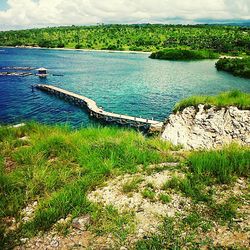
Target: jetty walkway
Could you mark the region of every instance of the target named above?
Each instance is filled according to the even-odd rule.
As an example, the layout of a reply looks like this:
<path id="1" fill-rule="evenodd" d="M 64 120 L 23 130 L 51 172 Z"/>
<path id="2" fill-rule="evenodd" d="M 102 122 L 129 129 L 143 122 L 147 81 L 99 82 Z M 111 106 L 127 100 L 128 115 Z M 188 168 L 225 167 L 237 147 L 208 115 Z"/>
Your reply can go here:
<path id="1" fill-rule="evenodd" d="M 130 116 L 119 114 L 114 113 L 105 111 L 97 106 L 96 102 L 91 99 L 57 87 L 50 85 L 37 84 L 39 85 L 35 85 L 36 88 L 56 95 L 67 100 L 72 101 L 78 105 L 82 107 L 87 107 L 88 110 L 91 116 L 97 119 L 104 121 L 108 123 L 114 123 L 122 125 L 127 125 L 133 127 L 141 128 L 146 129 L 152 132 L 160 132 L 163 126 L 163 122 L 147 119 Z"/>

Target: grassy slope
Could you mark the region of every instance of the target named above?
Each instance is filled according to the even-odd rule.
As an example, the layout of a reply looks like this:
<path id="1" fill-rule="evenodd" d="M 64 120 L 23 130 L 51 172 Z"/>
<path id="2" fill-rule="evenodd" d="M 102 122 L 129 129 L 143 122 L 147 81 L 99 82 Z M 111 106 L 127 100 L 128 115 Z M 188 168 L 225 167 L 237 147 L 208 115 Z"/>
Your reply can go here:
<path id="1" fill-rule="evenodd" d="M 52 127 L 36 124 L 29 124 L 23 128 L 14 129 L 0 126 L 0 165 L 1 169 L 0 176 L 0 218 L 15 217 L 19 222 L 21 210 L 36 199 L 39 205 L 33 220 L 21 226 L 16 232 L 3 236 L 6 229 L 6 224 L 0 224 L 0 232 L 2 248 L 6 243 L 10 247 L 15 245 L 15 241 L 20 237 L 36 235 L 40 231 L 46 231 L 58 220 L 70 214 L 74 217 L 86 213 L 91 214 L 93 221 L 92 228 L 96 228 L 97 234 L 104 234 L 111 233 L 120 239 L 126 240 L 126 236 L 132 231 L 132 215 L 126 214 L 118 214 L 116 210 L 109 208 L 103 209 L 89 202 L 85 194 L 108 179 L 126 172 L 137 172 L 137 166 L 143 164 L 146 168 L 147 164 L 177 160 L 176 155 L 172 156 L 170 151 L 171 145 L 156 138 L 146 138 L 136 132 L 114 128 L 91 128 L 74 131 L 66 127 Z M 185 179 L 172 179 L 164 185 L 164 189 L 174 189 L 193 199 L 195 203 L 205 201 L 211 214 L 218 214 L 218 218 L 229 222 L 235 213 L 235 207 L 227 206 L 225 209 L 212 200 L 211 184 L 232 183 L 237 176 L 249 177 L 250 153 L 249 148 L 240 148 L 236 145 L 217 152 L 212 151 L 192 153 L 180 167 L 185 174 Z M 150 240 L 138 242 L 137 249 L 159 249 L 154 247 L 160 246 L 164 248 L 167 244 L 166 237 L 176 246 L 180 243 L 178 237 L 179 231 L 169 235 L 169 231 L 173 225 L 173 220 L 166 218 L 166 226 L 163 230 L 163 235 L 156 235 Z M 147 198 L 152 195 L 144 190 L 143 195 Z M 28 136 L 27 140 L 19 140 L 24 136 Z M 130 184 L 125 191 L 135 184 Z M 123 225 L 128 225 L 125 231 Z M 103 219 L 99 221 L 101 215 Z"/>
<path id="2" fill-rule="evenodd" d="M 181 100 L 180 102 L 176 104 L 174 108 L 174 112 L 181 111 L 187 107 L 191 106 L 195 106 L 196 107 L 200 104 L 213 105 L 219 107 L 235 106 L 239 108 L 240 109 L 250 109 L 250 94 L 241 92 L 242 91 L 236 90 L 232 90 L 234 91 L 225 92 L 215 96 L 194 96 Z"/>
<path id="3" fill-rule="evenodd" d="M 34 235 L 40 230 L 47 230 L 59 219 L 71 214 L 75 216 L 86 213 L 98 214 L 97 209 L 87 201 L 85 193 L 101 183 L 108 177 L 126 172 L 132 172 L 136 171 L 136 166 L 141 164 L 145 165 L 165 161 L 168 159 L 168 150 L 170 145 L 155 139 L 147 139 L 137 132 L 113 128 L 90 128 L 77 131 L 73 131 L 66 127 L 51 127 L 35 124 L 30 124 L 22 128 L 14 129 L 4 127 L 0 127 L 0 150 L 1 154 L 0 159 L 0 218 L 15 217 L 18 222 L 21 210 L 28 204 L 35 200 L 39 200 L 39 207 L 36 212 L 34 220 L 21 228 L 19 233 L 22 235 Z M 12 238 L 17 236 L 8 235 L 4 241 L 14 242 Z M 0 233 L 5 231 L 5 227 L 2 223 Z M 24 136 L 28 136 L 29 140 L 19 140 Z M 0 239 L 3 244 L 3 233 Z M 122 231 L 122 225 L 119 226 Z"/>
<path id="4" fill-rule="evenodd" d="M 206 220 L 230 222 L 236 213 L 235 199 L 218 205 L 213 198 L 213 185 L 231 185 L 239 177 L 249 178 L 250 154 L 250 149 L 233 145 L 219 151 L 207 151 L 184 154 L 185 160 L 170 150 L 178 150 L 168 143 L 161 141 L 157 138 L 146 138 L 134 131 L 112 128 L 90 128 L 78 130 L 72 130 L 68 127 L 48 126 L 33 123 L 17 129 L 0 127 L 0 246 L 6 247 L 6 243 L 10 247 L 14 246 L 19 237 L 33 236 L 39 232 L 49 230 L 59 219 L 71 214 L 75 217 L 82 214 L 89 214 L 93 217 L 92 228 L 99 234 L 113 233 L 118 239 L 126 240 L 127 235 L 132 232 L 132 214 L 120 214 L 115 210 L 111 208 L 104 209 L 88 202 L 85 194 L 109 178 L 128 172 L 133 173 L 137 171 L 137 166 L 142 165 L 146 167 L 150 164 L 176 160 L 181 161 L 180 170 L 186 175 L 181 179 L 173 178 L 165 183 L 163 189 L 168 190 L 173 189 L 192 199 L 195 205 L 201 202 L 206 205 L 206 214 L 190 214 L 188 221 L 204 224 L 200 217 L 205 216 Z M 180 242 L 177 236 L 182 233 L 186 224 L 182 221 L 175 222 L 167 217 L 161 234 L 152 236 L 149 240 L 138 242 L 137 249 L 159 249 L 156 247 L 177 246 L 185 246 L 186 241 Z M 246 108 L 250 108 L 250 95 L 236 91 L 221 94 L 216 97 L 194 97 L 179 104 L 175 110 L 180 110 L 189 105 L 196 105 L 201 102 L 220 106 L 235 105 Z M 36 200 L 39 204 L 34 217 L 30 222 L 21 225 L 17 231 L 5 234 L 9 224 L 3 222 L 8 218 L 14 217 L 20 222 L 22 209 Z M 146 199 L 155 195 L 145 190 L 141 193 Z M 137 184 L 136 182 L 124 187 L 124 192 L 134 188 Z M 173 224 L 180 225 L 179 231 L 173 228 Z M 161 197 L 165 201 L 169 202 L 170 197 Z M 124 231 L 124 224 L 130 225 Z M 175 234 L 168 234 L 171 230 Z M 101 215 L 103 219 L 99 220 Z"/>
<path id="5" fill-rule="evenodd" d="M 183 179 L 174 177 L 166 182 L 163 187 L 164 191 L 174 190 L 181 193 L 186 196 L 192 198 L 193 202 L 193 206 L 189 215 L 182 217 L 177 215 L 174 217 L 165 217 L 163 224 L 160 229 L 160 233 L 154 234 L 149 238 L 137 242 L 136 247 L 137 250 L 157 249 L 200 249 L 201 246 L 211 249 L 228 249 L 220 245 L 214 246 L 211 238 L 203 236 L 214 227 L 215 223 L 224 226 L 228 227 L 227 232 L 234 230 L 235 226 L 233 220 L 237 215 L 237 209 L 240 208 L 245 201 L 249 201 L 249 195 L 238 196 L 233 192 L 229 198 L 222 202 L 218 201 L 214 198 L 215 188 L 223 184 L 223 190 L 227 189 L 226 185 L 233 186 L 238 177 L 244 177 L 249 178 L 250 170 L 250 147 L 241 148 L 236 145 L 232 145 L 219 151 L 214 151 L 194 152 L 189 155 L 186 163 L 188 167 L 183 171 L 187 173 Z M 233 249 L 245 249 L 234 245 Z"/>
<path id="6" fill-rule="evenodd" d="M 186 50 L 180 49 L 165 49 L 155 52 L 153 52 L 150 56 L 150 58 L 154 59 L 169 60 L 192 60 L 211 59 L 217 59 L 219 58 L 219 54 L 212 51 L 206 50 L 190 50 L 184 49 Z"/>

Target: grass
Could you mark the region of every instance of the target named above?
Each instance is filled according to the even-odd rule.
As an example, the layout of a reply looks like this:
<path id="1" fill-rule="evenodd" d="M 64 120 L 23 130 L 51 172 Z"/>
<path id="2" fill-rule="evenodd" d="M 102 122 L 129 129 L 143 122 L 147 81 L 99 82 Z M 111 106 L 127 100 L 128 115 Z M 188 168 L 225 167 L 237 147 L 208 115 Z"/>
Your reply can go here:
<path id="1" fill-rule="evenodd" d="M 179 221 L 180 220 L 170 217 L 165 217 L 163 224 L 160 228 L 160 232 L 158 234 L 154 234 L 148 238 L 138 241 L 135 247 L 136 250 L 146 250 L 151 249 L 149 250 L 168 249 L 200 249 L 204 245 L 209 246 L 209 242 L 206 238 L 198 242 L 195 238 L 196 234 L 197 236 L 197 231 L 193 229 L 188 231 L 186 227 L 187 223 L 183 220 Z M 193 223 L 191 220 L 189 223 Z M 200 221 L 201 224 L 201 218 Z"/>
<path id="2" fill-rule="evenodd" d="M 177 189 L 179 186 L 180 178 L 176 177 L 178 176 L 173 176 L 171 179 L 165 182 L 162 188 L 164 190 L 173 189 Z"/>
<path id="3" fill-rule="evenodd" d="M 218 220 L 224 224 L 232 221 L 232 219 L 236 217 L 237 213 L 237 209 L 239 206 L 239 201 L 234 197 L 230 197 L 225 201 L 221 203 L 217 204 L 213 203 L 214 204 L 210 204 L 211 213 L 211 217 L 216 220 Z"/>
<path id="4" fill-rule="evenodd" d="M 157 143 L 155 138 L 146 138 L 138 132 L 114 128 L 89 128 L 77 130 L 72 130 L 66 126 L 47 126 L 34 123 L 30 123 L 23 127 L 15 129 L 6 127 L 0 127 L 0 192 L 0 219 L 14 217 L 20 222 L 20 211 L 35 200 L 39 203 L 32 221 L 22 224 L 18 233 L 23 237 L 37 234 L 37 232 L 49 230 L 54 223 L 70 214 L 75 217 L 81 214 L 95 214 L 96 210 L 86 198 L 86 193 L 102 183 L 109 177 L 127 172 L 132 173 L 136 172 L 139 165 L 145 166 L 167 161 L 169 147 L 162 142 Z M 14 247 L 17 235 L 5 235 L 6 225 L 0 223 L 1 240 L 2 248 L 8 244 Z M 23 141 L 18 139 L 26 135 L 29 140 Z M 11 169 L 7 169 L 8 161 L 12 162 Z"/>
<path id="5" fill-rule="evenodd" d="M 171 202 L 171 197 L 169 195 L 165 194 L 161 194 L 159 198 L 161 202 L 166 204 Z"/>
<path id="6" fill-rule="evenodd" d="M 156 200 L 155 199 L 156 194 L 153 190 L 149 188 L 145 188 L 141 193 L 144 199 L 145 198 L 146 198 L 152 201 Z"/>
<path id="7" fill-rule="evenodd" d="M 215 178 L 217 183 L 223 184 L 232 182 L 235 177 L 239 176 L 248 177 L 250 172 L 250 147 L 240 147 L 237 145 L 232 145 L 221 150 L 214 151 L 196 152 L 192 153 L 189 157 L 189 161 L 190 169 L 196 177 L 203 181 L 207 177 Z"/>
<path id="8" fill-rule="evenodd" d="M 147 166 L 172 160 L 169 151 L 174 149 L 171 145 L 156 138 L 147 138 L 137 132 L 118 128 L 88 128 L 77 130 L 73 130 L 66 126 L 47 126 L 34 123 L 30 123 L 25 126 L 16 129 L 7 127 L 0 127 L 0 249 L 11 248 L 18 244 L 18 238 L 32 237 L 40 231 L 49 231 L 57 221 L 71 214 L 72 218 L 87 214 L 91 216 L 92 223 L 88 228 L 97 235 L 105 236 L 110 233 L 120 242 L 124 242 L 133 231 L 135 224 L 133 213 L 119 213 L 115 208 L 110 206 L 104 208 L 90 202 L 87 198 L 87 193 L 102 185 L 108 179 L 126 173 L 135 173 L 143 168 L 147 173 Z M 250 155 L 250 148 L 232 145 L 222 149 L 187 153 L 185 161 L 180 164 L 179 170 L 183 172 L 183 177 L 174 176 L 163 185 L 162 189 L 168 191 L 172 189 L 171 193 L 175 191 L 191 198 L 194 204 L 201 202 L 206 208 L 207 218 L 195 211 L 179 221 L 172 218 L 166 218 L 160 233 L 137 243 L 137 249 L 180 249 L 187 245 L 197 249 L 204 243 L 195 241 L 196 228 L 201 228 L 203 232 L 209 229 L 210 219 L 224 223 L 231 221 L 237 214 L 238 200 L 233 198 L 217 203 L 213 198 L 213 185 L 232 184 L 239 177 L 249 177 Z M 38 206 L 31 221 L 22 224 L 20 214 L 23 208 L 37 200 Z M 136 177 L 123 185 L 123 192 L 128 193 L 137 191 L 142 179 Z M 141 192 L 143 197 L 152 201 L 156 201 L 156 195 L 153 183 L 148 183 Z M 3 222 L 14 217 L 20 224 L 20 228 L 14 232 L 8 232 L 8 224 Z M 163 203 L 171 203 L 171 197 L 166 193 L 159 195 L 159 200 Z M 60 225 L 57 229 L 62 234 L 67 234 L 69 225 Z M 182 232 L 187 229 L 192 231 L 184 237 Z M 29 140 L 20 140 L 22 136 L 27 136 Z"/>
<path id="9" fill-rule="evenodd" d="M 122 242 L 126 240 L 127 236 L 133 232 L 135 228 L 135 223 L 133 218 L 133 214 L 128 212 L 126 213 L 119 213 L 115 208 L 111 206 L 108 206 L 102 209 L 96 209 L 96 212 L 92 215 L 93 221 L 93 230 L 96 234 L 101 236 L 105 235 L 112 234 L 115 236 L 119 235 L 119 238 Z"/>
<path id="10" fill-rule="evenodd" d="M 197 152 L 194 152 L 189 155 L 186 163 L 188 168 L 188 169 L 184 178 L 179 178 L 174 176 L 163 185 L 162 189 L 164 190 L 173 189 L 182 193 L 196 201 L 213 202 L 212 198 L 213 194 L 213 190 L 210 185 L 219 184 L 230 184 L 234 182 L 238 177 L 249 177 L 250 169 L 250 147 L 242 147 L 233 144 L 224 148 L 220 150 L 213 150 Z"/>
<path id="11" fill-rule="evenodd" d="M 232 90 L 232 91 L 221 93 L 215 96 L 193 96 L 182 100 L 178 103 L 176 104 L 174 108 L 174 112 L 181 111 L 185 109 L 186 107 L 193 106 L 197 108 L 199 104 L 203 104 L 208 106 L 208 107 L 212 106 L 216 106 L 220 108 L 222 107 L 235 106 L 239 108 L 240 109 L 250 109 L 250 94 L 248 93 L 244 93 L 238 90 Z"/>
<path id="12" fill-rule="evenodd" d="M 138 178 L 133 178 L 133 179 L 125 183 L 122 187 L 122 191 L 125 193 L 129 193 L 135 191 L 139 190 L 138 189 L 139 184 L 143 181 L 142 178 L 136 177 Z"/>
<path id="13" fill-rule="evenodd" d="M 212 227 L 211 222 L 202 217 L 199 213 L 196 212 L 192 212 L 184 218 L 183 221 L 184 224 L 189 226 L 193 229 L 195 229 L 199 227 L 205 232 L 211 229 Z"/>

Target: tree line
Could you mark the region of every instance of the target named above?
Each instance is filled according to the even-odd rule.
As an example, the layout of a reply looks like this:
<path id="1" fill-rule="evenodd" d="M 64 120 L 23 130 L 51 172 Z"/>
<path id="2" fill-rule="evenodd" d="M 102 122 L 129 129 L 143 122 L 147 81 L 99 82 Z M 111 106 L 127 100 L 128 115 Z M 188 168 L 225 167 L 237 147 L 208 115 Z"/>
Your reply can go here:
<path id="1" fill-rule="evenodd" d="M 119 50 L 144 51 L 156 51 L 166 48 L 170 48 L 200 50 L 205 49 L 212 50 L 219 53 L 228 53 L 236 55 L 243 53 L 250 55 L 250 28 L 246 27 L 213 25 L 180 25 L 143 24 L 139 25 L 108 25 L 55 27 L 47 28 L 0 32 L 0 46 L 35 46 L 53 48 L 75 48 Z"/>

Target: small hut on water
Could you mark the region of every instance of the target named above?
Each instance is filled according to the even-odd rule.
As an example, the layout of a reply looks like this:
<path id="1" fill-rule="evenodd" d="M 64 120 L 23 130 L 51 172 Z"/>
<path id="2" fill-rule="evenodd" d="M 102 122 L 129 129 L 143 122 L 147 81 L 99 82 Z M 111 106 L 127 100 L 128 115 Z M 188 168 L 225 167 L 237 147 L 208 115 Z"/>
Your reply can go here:
<path id="1" fill-rule="evenodd" d="M 38 69 L 37 70 L 37 76 L 42 77 L 47 77 L 48 73 L 47 74 L 47 69 L 45 68 L 40 68 Z"/>

